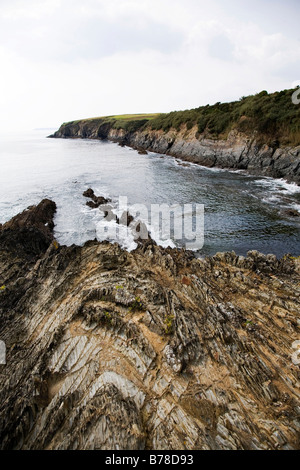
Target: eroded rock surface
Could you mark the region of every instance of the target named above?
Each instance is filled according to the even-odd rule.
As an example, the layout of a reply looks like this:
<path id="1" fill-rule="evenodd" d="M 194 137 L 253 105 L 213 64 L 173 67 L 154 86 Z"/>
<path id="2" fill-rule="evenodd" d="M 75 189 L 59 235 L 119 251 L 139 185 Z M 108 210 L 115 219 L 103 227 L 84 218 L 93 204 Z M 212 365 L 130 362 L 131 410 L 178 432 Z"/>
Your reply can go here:
<path id="1" fill-rule="evenodd" d="M 0 337 L 7 345 L 7 365 L 0 365 L 0 449 L 299 449 L 299 366 L 292 362 L 292 343 L 299 339 L 300 286 L 299 261 L 287 256 L 281 260 L 252 251 L 246 259 L 227 252 L 201 261 L 188 252 L 162 248 L 149 243 L 130 253 L 124 251 L 116 244 L 89 242 L 82 247 L 59 246 L 52 236 L 54 203 L 44 201 L 0 228 Z"/>

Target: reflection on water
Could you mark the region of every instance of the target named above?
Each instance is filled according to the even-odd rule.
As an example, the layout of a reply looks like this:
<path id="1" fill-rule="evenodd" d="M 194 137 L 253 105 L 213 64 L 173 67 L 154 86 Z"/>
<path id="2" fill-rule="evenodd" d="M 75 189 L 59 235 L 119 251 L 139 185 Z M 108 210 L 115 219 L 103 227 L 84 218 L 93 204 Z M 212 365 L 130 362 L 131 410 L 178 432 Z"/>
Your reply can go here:
<path id="1" fill-rule="evenodd" d="M 218 251 L 235 251 L 240 255 L 253 248 L 264 253 L 274 253 L 281 257 L 284 253 L 300 254 L 300 218 L 294 216 L 300 208 L 300 187 L 282 181 L 248 176 L 244 174 L 214 169 L 208 169 L 192 164 L 184 164 L 176 159 L 155 154 L 139 155 L 136 151 L 107 142 L 80 140 L 46 139 L 45 132 L 37 131 L 31 135 L 12 137 L 2 136 L 0 140 L 1 155 L 0 194 L 0 223 L 4 222 L 28 206 L 37 203 L 45 197 L 55 200 L 58 207 L 56 218 L 56 238 L 63 244 L 81 243 L 96 237 L 96 226 L 100 216 L 98 210 L 91 210 L 85 204 L 86 200 L 82 196 L 83 191 L 89 187 L 93 188 L 97 194 L 111 197 L 115 201 L 121 196 L 127 196 L 129 204 L 141 203 L 149 206 L 153 203 L 183 204 L 196 203 L 205 204 L 205 244 L 201 254 L 212 254 Z"/>

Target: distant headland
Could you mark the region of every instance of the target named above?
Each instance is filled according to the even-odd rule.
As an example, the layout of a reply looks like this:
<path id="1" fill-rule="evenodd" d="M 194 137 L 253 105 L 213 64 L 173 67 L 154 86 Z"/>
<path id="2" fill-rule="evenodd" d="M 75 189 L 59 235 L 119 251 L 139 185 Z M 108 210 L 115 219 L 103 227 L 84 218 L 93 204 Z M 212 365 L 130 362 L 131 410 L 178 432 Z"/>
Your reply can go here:
<path id="1" fill-rule="evenodd" d="M 205 166 L 241 170 L 245 170 L 252 174 L 284 179 L 300 184 L 300 105 L 293 104 L 292 97 L 296 90 L 285 90 L 270 94 L 265 91 L 248 97 L 243 97 L 238 101 L 227 103 L 218 103 L 184 111 L 176 111 L 165 114 L 135 114 L 108 116 L 73 121 L 62 124 L 59 130 L 48 137 L 61 138 L 69 138 L 106 139 L 135 148 L 141 152 L 150 151 L 169 155 Z"/>

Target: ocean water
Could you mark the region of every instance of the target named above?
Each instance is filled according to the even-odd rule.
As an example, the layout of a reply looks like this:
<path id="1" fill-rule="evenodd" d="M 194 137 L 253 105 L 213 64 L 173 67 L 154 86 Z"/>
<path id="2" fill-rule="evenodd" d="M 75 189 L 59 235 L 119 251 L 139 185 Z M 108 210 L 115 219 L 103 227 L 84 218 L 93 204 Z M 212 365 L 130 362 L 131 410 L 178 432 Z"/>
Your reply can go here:
<path id="1" fill-rule="evenodd" d="M 90 187 L 99 195 L 110 197 L 115 207 L 120 196 L 128 198 L 128 204 L 145 204 L 149 209 L 151 204 L 183 205 L 195 203 L 204 205 L 204 245 L 198 255 L 213 254 L 219 251 L 233 251 L 242 255 L 254 249 L 266 254 L 273 253 L 280 257 L 287 253 L 300 256 L 300 217 L 292 217 L 286 210 L 293 209 L 300 212 L 300 187 L 282 180 L 255 177 L 239 172 L 211 169 L 183 162 L 172 157 L 152 153 L 140 155 L 133 149 L 121 147 L 114 143 L 89 140 L 47 139 L 52 130 L 40 130 L 25 134 L 0 135 L 0 224 L 5 222 L 28 206 L 39 203 L 43 198 L 50 198 L 57 203 L 57 213 L 55 217 L 55 235 L 60 244 L 82 244 L 91 239 L 99 238 L 99 225 L 103 224 L 103 216 L 101 211 L 86 206 L 86 200 L 82 195 L 83 191 Z M 164 245 L 183 247 L 185 240 L 174 240 L 168 232 L 162 240 L 153 230 L 151 235 Z M 125 248 L 132 249 L 136 246 L 132 237 L 122 227 L 117 240 Z M 151 230 L 151 221 L 142 218 Z"/>

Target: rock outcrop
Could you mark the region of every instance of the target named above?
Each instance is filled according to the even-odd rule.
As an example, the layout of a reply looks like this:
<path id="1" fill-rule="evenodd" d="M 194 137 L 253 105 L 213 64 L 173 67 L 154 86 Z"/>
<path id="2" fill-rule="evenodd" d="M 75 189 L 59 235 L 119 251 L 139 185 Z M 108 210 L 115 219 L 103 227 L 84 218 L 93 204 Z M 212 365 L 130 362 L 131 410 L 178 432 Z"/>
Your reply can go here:
<path id="1" fill-rule="evenodd" d="M 0 339 L 7 344 L 7 365 L 0 365 L 0 449 L 299 449 L 300 408 L 299 397 L 300 366 L 292 358 L 294 341 L 299 340 L 300 282 L 299 260 L 287 256 L 281 260 L 254 252 L 243 258 L 231 253 L 219 254 L 202 260 L 185 251 L 162 248 L 149 243 L 128 254 L 114 243 L 91 241 L 82 246 L 59 246 L 52 234 L 55 204 L 46 200 L 36 207 L 32 207 L 0 228 Z"/>
<path id="2" fill-rule="evenodd" d="M 102 196 L 96 196 L 94 192 L 95 191 L 90 188 L 85 191 L 84 190 L 83 196 L 87 198 L 92 199 L 91 201 L 87 201 L 86 204 L 88 206 L 93 209 L 99 208 L 102 205 L 104 205 L 112 201 Z"/>
<path id="3" fill-rule="evenodd" d="M 108 139 L 121 144 L 130 146 L 136 149 L 155 152 L 172 156 L 208 167 L 215 167 L 246 171 L 254 175 L 269 176 L 276 178 L 282 178 L 300 185 L 300 147 L 279 147 L 276 142 L 267 145 L 259 142 L 256 134 L 250 135 L 232 130 L 226 140 L 214 140 L 203 135 L 199 136 L 197 127 L 187 130 L 184 125 L 180 131 L 171 130 L 167 132 L 153 130 L 147 128 L 133 132 L 129 132 L 122 129 L 116 129 L 108 123 L 101 124 L 101 120 L 79 121 L 64 124 L 50 137 L 61 138 L 75 138 Z"/>

